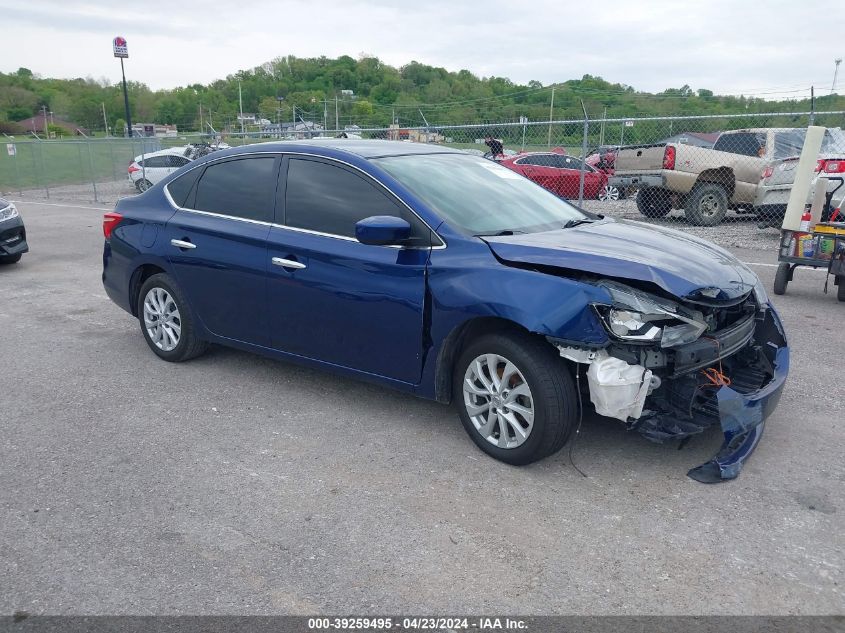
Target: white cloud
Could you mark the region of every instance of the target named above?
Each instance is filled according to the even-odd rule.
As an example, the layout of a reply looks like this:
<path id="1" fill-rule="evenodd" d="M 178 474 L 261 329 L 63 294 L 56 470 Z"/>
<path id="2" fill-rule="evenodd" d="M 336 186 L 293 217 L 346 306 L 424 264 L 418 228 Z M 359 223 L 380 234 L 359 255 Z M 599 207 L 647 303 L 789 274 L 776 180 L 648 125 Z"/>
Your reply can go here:
<path id="1" fill-rule="evenodd" d="M 47 0 L 34 7 L 0 1 L 5 32 L 0 70 L 10 72 L 22 65 L 44 76 L 119 78 L 119 64 L 111 55 L 111 39 L 119 34 L 127 38 L 131 56 L 126 65 L 128 78 L 159 88 L 210 81 L 283 55 L 312 56 L 370 53 L 395 66 L 414 60 L 455 70 L 466 68 L 477 74 L 505 76 L 523 84 L 533 78 L 547 84 L 591 74 L 653 92 L 685 84 L 722 93 L 740 93 L 805 90 L 813 83 L 822 94 L 830 89 L 834 57 L 842 56 L 843 19 L 837 5 L 817 0 L 769 0 L 765 2 L 644 0 L 585 2 L 490 0 L 484 2 L 357 0 L 220 2 L 182 3 L 147 0 L 140 5 Z"/>

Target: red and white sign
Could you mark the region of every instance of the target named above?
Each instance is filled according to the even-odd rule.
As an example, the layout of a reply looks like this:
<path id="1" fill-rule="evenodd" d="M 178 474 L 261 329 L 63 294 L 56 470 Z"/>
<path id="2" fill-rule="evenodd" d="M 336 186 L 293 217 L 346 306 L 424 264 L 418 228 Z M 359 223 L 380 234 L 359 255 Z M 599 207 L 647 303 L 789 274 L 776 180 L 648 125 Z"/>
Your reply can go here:
<path id="1" fill-rule="evenodd" d="M 121 58 L 128 58 L 128 52 L 127 43 L 126 39 L 121 36 L 116 36 L 113 41 L 113 45 L 114 57 Z"/>

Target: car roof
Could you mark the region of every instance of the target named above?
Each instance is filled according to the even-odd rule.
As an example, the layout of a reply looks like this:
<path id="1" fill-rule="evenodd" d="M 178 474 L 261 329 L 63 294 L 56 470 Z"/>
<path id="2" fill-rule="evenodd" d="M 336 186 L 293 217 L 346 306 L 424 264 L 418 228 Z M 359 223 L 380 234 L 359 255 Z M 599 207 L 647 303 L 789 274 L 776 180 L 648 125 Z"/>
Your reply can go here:
<path id="1" fill-rule="evenodd" d="M 184 156 L 184 153 L 188 146 L 180 146 L 178 147 L 173 147 L 155 151 L 153 152 L 146 152 L 140 155 L 136 156 L 135 160 L 152 157 L 164 155 L 174 155 Z"/>
<path id="2" fill-rule="evenodd" d="M 262 151 L 279 152 L 309 149 L 329 149 L 356 155 L 362 158 L 367 159 L 395 156 L 430 154 L 465 154 L 459 150 L 440 145 L 402 141 L 326 138 L 319 139 L 284 141 L 278 141 L 241 146 L 213 153 L 217 156 L 254 152 L 258 147 Z"/>

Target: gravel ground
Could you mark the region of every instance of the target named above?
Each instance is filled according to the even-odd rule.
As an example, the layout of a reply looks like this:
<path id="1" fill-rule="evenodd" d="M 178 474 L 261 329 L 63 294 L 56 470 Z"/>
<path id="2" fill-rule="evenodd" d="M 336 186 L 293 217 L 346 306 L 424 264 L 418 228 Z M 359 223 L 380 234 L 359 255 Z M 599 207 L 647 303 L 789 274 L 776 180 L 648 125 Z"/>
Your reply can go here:
<path id="1" fill-rule="evenodd" d="M 761 444 L 737 481 L 708 487 L 686 478 L 685 471 L 711 457 L 721 442 L 715 429 L 685 446 L 651 444 L 609 419 L 587 419 L 573 456 L 587 477 L 577 474 L 565 451 L 530 467 L 514 468 L 489 459 L 474 447 L 450 408 L 372 386 L 222 348 L 181 366 L 161 362 L 147 349 L 136 322 L 107 299 L 101 287 L 101 209 L 51 203 L 21 202 L 32 250 L 19 264 L 0 268 L 0 356 L 5 360 L 0 392 L 0 613 L 99 614 L 349 613 L 692 614 L 842 614 L 843 512 L 845 505 L 841 379 L 845 372 L 843 306 L 822 291 L 823 274 L 801 269 L 786 296 L 774 298 L 792 340 L 794 368 L 778 410 L 769 420 Z M 775 254 L 745 220 L 713 232 L 772 287 Z"/>

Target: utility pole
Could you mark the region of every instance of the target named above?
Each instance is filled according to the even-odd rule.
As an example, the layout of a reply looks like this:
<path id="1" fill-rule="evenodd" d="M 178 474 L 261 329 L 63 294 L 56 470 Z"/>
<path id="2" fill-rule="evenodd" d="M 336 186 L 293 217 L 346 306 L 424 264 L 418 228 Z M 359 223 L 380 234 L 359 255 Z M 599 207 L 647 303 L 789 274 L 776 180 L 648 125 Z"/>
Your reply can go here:
<path id="1" fill-rule="evenodd" d="M 242 139 L 245 132 L 244 127 L 243 109 L 242 100 L 241 82 L 239 78 L 238 82 L 239 94 L 239 103 L 240 117 L 241 127 Z"/>
<path id="2" fill-rule="evenodd" d="M 815 117 L 815 103 L 814 90 L 814 86 L 811 86 L 810 108 L 809 123 L 808 121 L 809 126 L 813 126 Z"/>
<path id="3" fill-rule="evenodd" d="M 200 125 L 200 132 L 202 133 L 204 129 L 203 120 L 203 118 L 202 105 L 200 101 L 199 105 Z"/>
<path id="4" fill-rule="evenodd" d="M 831 94 L 834 94 L 837 80 L 838 72 L 839 67 L 842 61 L 842 58 L 837 58 L 834 60 L 835 64 L 835 68 L 832 86 L 831 90 Z"/>
<path id="5" fill-rule="evenodd" d="M 552 90 L 550 108 L 549 122 L 548 137 L 548 147 L 552 146 L 551 145 L 552 121 L 553 119 L 553 112 L 554 102 L 555 88 L 553 85 Z"/>
<path id="6" fill-rule="evenodd" d="M 103 117 L 104 123 L 104 127 L 106 135 L 107 137 L 109 134 L 109 129 L 107 121 L 106 111 L 104 102 L 101 103 L 102 107 Z"/>
<path id="7" fill-rule="evenodd" d="M 42 105 L 42 112 L 44 120 L 44 124 L 43 126 L 45 137 L 45 138 L 49 139 L 48 127 L 47 118 L 47 112 L 46 105 Z"/>
<path id="8" fill-rule="evenodd" d="M 339 132 L 339 126 L 338 105 L 338 98 L 336 94 L 335 101 L 335 107 L 336 121 L 335 130 Z"/>

